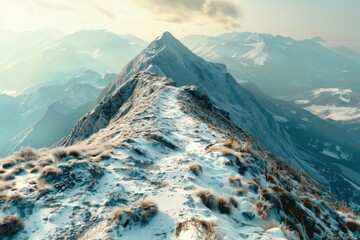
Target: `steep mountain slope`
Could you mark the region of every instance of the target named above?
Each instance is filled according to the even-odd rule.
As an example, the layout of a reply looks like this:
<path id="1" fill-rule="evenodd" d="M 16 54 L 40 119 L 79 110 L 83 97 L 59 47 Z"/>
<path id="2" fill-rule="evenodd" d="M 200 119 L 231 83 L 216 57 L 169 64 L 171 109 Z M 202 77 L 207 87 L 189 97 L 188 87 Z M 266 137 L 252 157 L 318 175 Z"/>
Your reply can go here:
<path id="1" fill-rule="evenodd" d="M 23 94 L 16 97 L 0 98 L 0 112 L 5 113 L 0 121 L 2 128 L 0 139 L 0 156 L 4 156 L 23 147 L 40 147 L 51 146 L 67 136 L 78 119 L 84 114 L 93 108 L 101 91 L 116 75 L 111 73 L 103 75 L 93 71 L 87 70 L 76 77 L 66 80 L 67 83 L 63 85 L 56 84 L 52 85 L 39 86 Z"/>
<path id="2" fill-rule="evenodd" d="M 227 71 L 224 65 L 207 62 L 194 54 L 184 46 L 169 33 L 165 33 L 151 43 L 147 48 L 125 67 L 121 73 L 112 81 L 102 94 L 95 109 L 87 114 L 79 121 L 66 141 L 64 145 L 70 145 L 87 138 L 109 124 L 118 107 L 131 96 L 130 91 L 133 87 L 130 77 L 146 68 L 148 72 L 156 73 L 157 75 L 172 78 L 177 86 L 192 85 L 200 86 L 214 104 L 221 109 L 229 113 L 231 120 L 236 124 L 242 127 L 266 147 L 299 169 L 303 169 L 318 182 L 328 185 L 332 190 L 337 192 L 338 196 L 352 204 L 359 205 L 359 191 L 357 187 L 358 182 L 352 182 L 360 176 L 358 163 L 360 152 L 358 146 L 354 146 L 351 138 L 341 137 L 348 142 L 337 141 L 335 138 L 335 143 L 325 138 L 326 142 L 319 136 L 319 132 L 315 132 L 310 128 L 296 130 L 304 124 L 297 122 L 290 122 L 292 128 L 288 129 L 289 125 L 279 121 L 277 115 L 264 108 L 250 92 L 241 87 Z M 339 146 L 347 157 L 346 159 L 331 158 L 322 152 L 324 147 L 311 147 L 311 140 L 321 141 L 319 145 Z M 345 131 L 334 129 L 348 136 Z M 346 170 L 353 169 L 352 173 Z M 310 138 L 317 135 L 315 139 Z M 118 90 L 122 86 L 121 92 Z"/>
<path id="3" fill-rule="evenodd" d="M 348 87 L 352 84 L 358 84 L 360 71 L 360 66 L 359 62 L 354 61 L 336 53 L 311 40 L 298 41 L 290 38 L 277 35 L 273 36 L 269 34 L 242 32 L 235 32 L 233 33 L 228 33 L 214 37 L 198 36 L 191 36 L 181 39 L 185 44 L 198 55 L 210 61 L 224 63 L 229 67 L 229 71 L 239 80 L 249 80 L 253 82 L 264 92 L 272 96 L 277 96 L 290 95 L 322 87 Z"/>
<path id="4" fill-rule="evenodd" d="M 356 92 L 351 89 L 327 88 L 320 88 L 294 96 L 283 97 L 284 100 L 290 101 L 305 109 L 321 118 L 333 123 L 345 129 L 356 139 L 360 142 L 360 93 Z"/>
<path id="5" fill-rule="evenodd" d="M 91 69 L 102 74 L 109 72 L 115 72 L 120 69 L 147 45 L 145 42 L 133 36 L 126 35 L 123 37 L 113 33 L 103 30 L 85 30 L 69 34 L 62 34 L 49 30 L 42 30 L 33 32 L 16 34 L 3 42 L 0 47 L 0 78 L 1 90 L 10 90 L 21 91 L 29 87 L 47 82 L 53 82 L 58 85 L 65 79 L 73 77 L 78 75 L 87 69 Z"/>
<path id="6" fill-rule="evenodd" d="M 55 239 L 59 238 L 78 239 L 322 239 L 326 237 L 348 239 L 360 237 L 360 220 L 349 211 L 345 212 L 337 211 L 328 196 L 305 175 L 293 169 L 263 147 L 243 130 L 230 121 L 227 113 L 214 107 L 204 91 L 195 86 L 173 87 L 176 83 L 171 79 L 151 73 L 154 66 L 149 66 L 118 86 L 116 91 L 84 118 L 92 118 L 92 125 L 87 128 L 103 128 L 86 139 L 72 146 L 56 149 L 24 150 L 1 161 L 1 200 L 7 203 L 1 205 L 0 220 L 0 234 L 9 233 L 7 239 Z M 3 231 L 7 223 L 14 223 L 16 232 Z"/>

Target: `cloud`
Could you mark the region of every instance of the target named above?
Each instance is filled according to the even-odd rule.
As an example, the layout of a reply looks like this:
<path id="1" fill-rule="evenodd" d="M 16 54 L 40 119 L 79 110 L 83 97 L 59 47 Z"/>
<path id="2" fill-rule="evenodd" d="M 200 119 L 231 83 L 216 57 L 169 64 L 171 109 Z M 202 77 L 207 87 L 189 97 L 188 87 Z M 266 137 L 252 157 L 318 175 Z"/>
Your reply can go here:
<path id="1" fill-rule="evenodd" d="M 40 0 L 35 1 L 41 6 L 57 10 L 66 11 L 74 11 L 76 7 L 73 3 L 69 2 L 68 1 L 67 5 L 55 3 L 50 1 Z M 84 0 L 80 1 L 77 2 L 81 4 L 87 5 L 91 8 L 103 15 L 112 20 L 116 18 L 114 14 L 113 13 L 94 1 Z M 63 1 L 64 4 L 67 1 Z M 74 0 L 70 0 L 72 1 Z"/>
<path id="2" fill-rule="evenodd" d="M 106 16 L 107 17 L 112 20 L 116 18 L 114 14 L 105 8 L 98 4 L 94 2 L 92 3 L 94 4 L 92 4 L 95 9 L 99 12 Z"/>
<path id="3" fill-rule="evenodd" d="M 206 19 L 210 19 L 215 22 L 222 25 L 228 29 L 240 28 L 239 20 L 242 16 L 238 0 L 178 0 L 174 1 L 170 0 L 133 0 L 136 4 L 145 8 L 158 15 L 155 19 L 163 21 L 167 21 L 176 23 L 193 21 L 196 22 L 202 22 Z"/>
<path id="4" fill-rule="evenodd" d="M 42 6 L 53 9 L 58 10 L 64 11 L 68 11 L 72 9 L 71 8 L 67 6 L 60 4 L 53 3 L 49 2 L 41 1 L 38 0 L 37 3 Z"/>

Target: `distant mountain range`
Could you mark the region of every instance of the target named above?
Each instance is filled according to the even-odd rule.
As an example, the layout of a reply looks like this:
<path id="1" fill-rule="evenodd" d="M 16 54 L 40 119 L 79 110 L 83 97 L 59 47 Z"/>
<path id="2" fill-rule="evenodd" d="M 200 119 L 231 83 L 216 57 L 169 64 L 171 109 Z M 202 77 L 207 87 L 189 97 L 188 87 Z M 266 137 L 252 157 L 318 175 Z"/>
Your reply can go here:
<path id="1" fill-rule="evenodd" d="M 297 94 L 317 88 L 348 88 L 354 85 L 358 85 L 360 72 L 360 62 L 342 55 L 350 56 L 343 51 L 339 51 L 341 55 L 321 45 L 318 41 L 308 40 L 298 41 L 291 38 L 277 35 L 275 36 L 268 34 L 244 32 L 234 32 L 213 37 L 197 35 L 191 35 L 181 39 L 193 52 L 210 61 L 223 63 L 227 65 L 230 71 L 238 81 L 244 80 L 251 81 L 257 85 L 262 91 L 271 96 L 285 96 Z"/>
<path id="2" fill-rule="evenodd" d="M 120 69 L 146 46 L 146 42 L 131 35 L 125 35 L 121 36 L 105 30 L 84 30 L 70 34 L 66 34 L 55 30 L 44 29 L 39 31 L 18 33 L 6 31 L 0 31 L 0 82 L 1 90 L 8 90 L 21 91 L 29 87 L 48 82 L 58 83 L 63 80 L 75 76 L 88 69 L 104 74 L 107 72 L 115 72 Z"/>

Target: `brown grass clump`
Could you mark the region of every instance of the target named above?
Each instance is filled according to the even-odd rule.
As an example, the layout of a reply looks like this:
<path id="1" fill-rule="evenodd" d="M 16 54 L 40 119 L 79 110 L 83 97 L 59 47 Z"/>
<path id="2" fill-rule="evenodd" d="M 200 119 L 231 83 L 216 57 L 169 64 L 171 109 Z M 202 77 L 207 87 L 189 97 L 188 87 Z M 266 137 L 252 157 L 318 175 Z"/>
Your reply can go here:
<path id="1" fill-rule="evenodd" d="M 237 198 L 231 197 L 230 196 L 229 201 L 230 203 L 233 207 L 238 208 L 238 201 L 235 199 Z"/>
<path id="2" fill-rule="evenodd" d="M 62 147 L 58 147 L 60 148 L 57 148 L 52 151 L 52 155 L 54 156 L 56 160 L 60 160 L 67 156 L 69 156 L 69 153 L 66 148 Z"/>
<path id="3" fill-rule="evenodd" d="M 123 215 L 126 214 L 130 216 L 132 219 L 134 215 L 133 209 L 117 209 L 113 211 L 111 215 L 111 220 L 112 222 L 117 223 L 121 220 Z"/>
<path id="4" fill-rule="evenodd" d="M 218 226 L 213 222 L 211 222 L 204 220 L 196 218 L 192 218 L 189 220 L 187 220 L 183 222 L 177 223 L 175 234 L 176 234 L 176 238 L 180 236 L 181 232 L 186 231 L 188 230 L 191 225 L 195 227 L 200 234 L 202 235 L 202 239 L 213 240 L 220 240 L 222 239 L 220 235 L 216 232 L 216 229 L 214 229 Z"/>
<path id="5" fill-rule="evenodd" d="M 10 189 L 14 184 L 15 183 L 9 183 L 2 181 L 0 181 L 0 191 L 2 191 Z"/>
<path id="6" fill-rule="evenodd" d="M 248 188 L 246 186 L 242 186 L 244 187 L 241 187 L 237 189 L 236 190 L 236 195 L 239 196 L 243 196 L 247 194 L 248 192 Z"/>
<path id="7" fill-rule="evenodd" d="M 309 198 L 305 198 L 304 200 L 303 198 L 303 202 L 304 206 L 311 210 L 313 209 L 314 205 L 313 201 Z"/>
<path id="8" fill-rule="evenodd" d="M 30 169 L 36 166 L 36 164 L 32 162 L 28 162 L 27 164 L 26 162 L 25 169 Z"/>
<path id="9" fill-rule="evenodd" d="M 1 176 L 0 175 L 0 179 L 5 180 L 3 181 L 8 181 L 16 179 L 15 178 L 15 174 L 14 176 L 13 172 L 11 172 L 6 174 L 5 174 Z"/>
<path id="10" fill-rule="evenodd" d="M 264 195 L 268 194 L 272 192 L 270 188 L 266 187 L 267 188 L 263 188 L 261 191 L 261 194 Z"/>
<path id="11" fill-rule="evenodd" d="M 16 153 L 16 155 L 25 159 L 25 161 L 33 160 L 37 158 L 38 156 L 38 155 L 34 149 L 30 148 L 25 148 L 27 149 L 23 149 Z"/>
<path id="12" fill-rule="evenodd" d="M 240 152 L 247 153 L 251 153 L 251 144 L 248 142 L 243 142 L 245 143 L 241 144 L 240 148 Z"/>
<path id="13" fill-rule="evenodd" d="M 205 189 L 204 189 L 197 191 L 195 194 L 195 196 L 199 197 L 205 206 L 212 210 L 214 210 L 216 208 L 217 204 L 216 198 L 214 194 L 210 191 Z"/>
<path id="14" fill-rule="evenodd" d="M 144 212 L 142 214 L 142 218 L 141 220 L 143 224 L 148 223 L 149 219 L 156 215 L 158 212 L 158 207 L 155 201 L 151 200 L 143 200 L 139 202 L 139 207 L 144 208 Z"/>
<path id="15" fill-rule="evenodd" d="M 23 166 L 19 166 L 15 168 L 13 172 L 13 174 L 17 175 L 25 171 L 25 168 Z"/>
<path id="16" fill-rule="evenodd" d="M 247 183 L 249 190 L 251 190 L 255 193 L 257 193 L 259 188 L 258 184 L 254 181 L 251 181 L 247 182 Z"/>
<path id="17" fill-rule="evenodd" d="M 107 150 L 102 152 L 97 156 L 97 160 L 101 161 L 102 160 L 110 159 L 112 156 L 112 152 L 114 151 L 110 150 Z"/>
<path id="18" fill-rule="evenodd" d="M 15 235 L 24 229 L 24 224 L 23 222 L 18 216 L 14 215 L 8 215 L 0 219 L 0 236 L 1 240 L 3 237 L 11 237 Z"/>
<path id="19" fill-rule="evenodd" d="M 4 160 L 2 163 L 2 168 L 4 169 L 8 169 L 15 165 L 17 162 L 15 159 L 6 159 L 8 160 Z"/>
<path id="20" fill-rule="evenodd" d="M 7 201 L 9 202 L 18 203 L 22 201 L 22 195 L 19 193 L 12 193 L 14 194 L 9 194 L 11 195 L 7 196 Z"/>
<path id="21" fill-rule="evenodd" d="M 221 197 L 219 197 L 217 201 L 217 205 L 218 209 L 220 212 L 220 213 L 230 215 L 231 213 L 231 206 L 229 202 L 225 199 Z"/>
<path id="22" fill-rule="evenodd" d="M 346 223 L 347 228 L 352 232 L 360 232 L 360 223 L 354 220 L 347 220 Z"/>
<path id="23" fill-rule="evenodd" d="M 215 152 L 219 152 L 226 156 L 228 155 L 232 155 L 235 156 L 239 158 L 241 157 L 239 153 L 232 149 L 222 145 L 213 145 L 215 146 L 211 146 L 207 151 L 207 153 Z"/>
<path id="24" fill-rule="evenodd" d="M 268 218 L 270 207 L 271 209 L 271 204 L 263 200 L 259 200 L 255 202 L 256 209 L 257 211 L 257 215 L 263 219 L 267 219 Z"/>
<path id="25" fill-rule="evenodd" d="M 189 165 L 189 169 L 194 175 L 199 176 L 202 171 L 202 166 L 200 164 L 196 163 L 193 163 Z"/>
<path id="26" fill-rule="evenodd" d="M 44 159 L 38 162 L 37 163 L 38 166 L 43 167 L 51 165 L 54 163 L 54 160 L 50 159 Z"/>
<path id="27" fill-rule="evenodd" d="M 68 156 L 72 156 L 76 157 L 81 155 L 82 154 L 81 150 L 73 148 L 69 148 L 71 149 L 68 149 L 68 154 L 67 152 Z"/>
<path id="28" fill-rule="evenodd" d="M 1 169 L 0 170 L 0 174 L 4 174 L 6 171 L 7 170 Z"/>
<path id="29" fill-rule="evenodd" d="M 240 187 L 242 186 L 241 181 L 242 177 L 241 179 L 241 176 L 232 176 L 228 178 L 228 182 L 232 185 L 234 185 L 236 187 Z"/>
<path id="30" fill-rule="evenodd" d="M 266 221 L 260 226 L 266 231 L 273 228 L 278 227 L 279 227 L 280 224 L 274 220 L 270 221 Z"/>
<path id="31" fill-rule="evenodd" d="M 288 226 L 284 223 L 282 223 L 281 225 L 280 223 L 280 228 L 285 236 L 286 236 L 287 239 L 295 239 L 296 234 L 295 232 L 290 230 Z"/>
<path id="32" fill-rule="evenodd" d="M 353 216 L 357 216 L 354 212 L 353 210 L 348 207 L 347 207 L 346 203 L 342 202 L 334 204 L 332 203 L 328 203 L 330 207 L 345 214 L 347 214 Z"/>
<path id="33" fill-rule="evenodd" d="M 285 190 L 281 187 L 279 185 L 275 185 L 272 189 L 276 192 L 284 192 Z"/>
<path id="34" fill-rule="evenodd" d="M 46 166 L 48 167 L 43 168 L 40 174 L 40 178 L 42 178 L 46 177 L 50 175 L 60 175 L 62 173 L 61 169 L 60 169 L 56 167 L 50 166 Z"/>
<path id="35" fill-rule="evenodd" d="M 30 171 L 30 173 L 35 173 L 39 172 L 40 168 L 38 167 L 33 167 Z"/>

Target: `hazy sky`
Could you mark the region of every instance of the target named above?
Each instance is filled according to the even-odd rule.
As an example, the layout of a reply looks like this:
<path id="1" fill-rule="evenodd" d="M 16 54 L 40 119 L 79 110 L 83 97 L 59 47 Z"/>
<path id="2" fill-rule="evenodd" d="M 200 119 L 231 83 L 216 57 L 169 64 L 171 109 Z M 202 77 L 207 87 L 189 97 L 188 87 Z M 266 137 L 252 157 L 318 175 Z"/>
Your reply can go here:
<path id="1" fill-rule="evenodd" d="M 360 50 L 360 33 L 359 29 L 360 17 L 360 0 L 225 0 L 0 0 L 0 29 L 5 29 L 18 31 L 29 30 L 34 30 L 42 28 L 54 28 L 68 32 L 72 32 L 82 29 L 107 29 L 120 34 L 125 33 L 130 33 L 146 40 L 150 41 L 162 32 L 168 30 L 178 37 L 196 33 L 201 34 L 214 35 L 229 31 L 250 31 L 286 35 L 299 39 L 310 38 L 314 36 L 320 36 L 328 41 L 332 45 L 345 45 L 354 49 Z"/>

